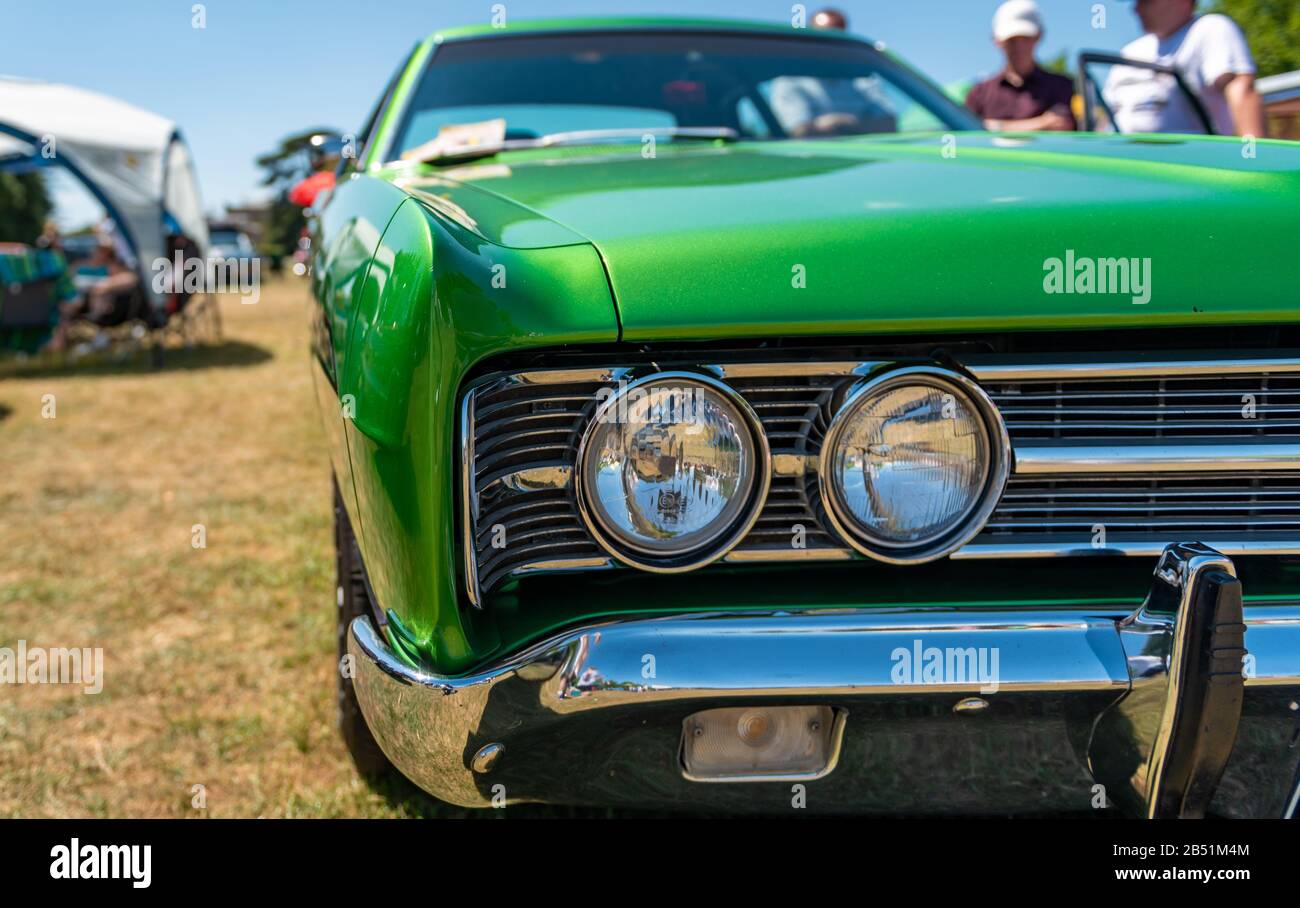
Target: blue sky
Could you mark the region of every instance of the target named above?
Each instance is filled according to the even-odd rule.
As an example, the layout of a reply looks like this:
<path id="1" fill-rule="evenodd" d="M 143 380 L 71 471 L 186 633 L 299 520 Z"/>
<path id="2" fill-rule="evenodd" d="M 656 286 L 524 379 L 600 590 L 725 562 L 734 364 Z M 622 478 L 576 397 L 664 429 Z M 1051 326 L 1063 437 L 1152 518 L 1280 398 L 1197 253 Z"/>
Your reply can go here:
<path id="1" fill-rule="evenodd" d="M 206 0 L 206 28 L 192 28 L 191 0 L 1 0 L 0 73 L 67 83 L 102 91 L 177 120 L 195 152 L 206 207 L 216 213 L 223 205 L 260 198 L 254 158 L 290 132 L 319 125 L 356 130 L 399 60 L 420 37 L 439 28 L 490 20 L 493 2 L 504 2 L 508 20 L 570 15 L 650 13 L 731 16 L 789 23 L 792 3 L 767 0 L 459 0 Z M 835 0 L 849 14 L 852 30 L 880 40 L 943 84 L 988 73 L 999 67 L 999 56 L 988 35 L 996 0 Z M 1093 0 L 1038 0 L 1048 26 L 1042 56 L 1084 48 L 1117 49 L 1139 34 L 1130 4 L 1105 1 L 1106 29 L 1093 29 Z M 805 2 L 810 12 L 824 4 Z"/>

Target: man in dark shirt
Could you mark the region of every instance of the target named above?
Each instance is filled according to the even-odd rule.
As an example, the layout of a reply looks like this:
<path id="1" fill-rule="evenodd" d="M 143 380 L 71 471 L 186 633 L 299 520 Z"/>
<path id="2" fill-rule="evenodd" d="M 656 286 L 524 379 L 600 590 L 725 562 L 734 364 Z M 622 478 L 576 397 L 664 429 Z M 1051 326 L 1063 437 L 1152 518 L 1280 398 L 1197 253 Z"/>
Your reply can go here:
<path id="1" fill-rule="evenodd" d="M 1009 0 L 998 8 L 993 21 L 993 39 L 1004 53 L 1007 62 L 1002 72 L 972 88 L 966 99 L 966 105 L 983 120 L 986 129 L 993 131 L 1068 131 L 1078 128 L 1071 107 L 1074 89 L 1071 79 L 1043 70 L 1036 62 L 1035 51 L 1044 31 L 1041 18 L 1034 0 Z"/>

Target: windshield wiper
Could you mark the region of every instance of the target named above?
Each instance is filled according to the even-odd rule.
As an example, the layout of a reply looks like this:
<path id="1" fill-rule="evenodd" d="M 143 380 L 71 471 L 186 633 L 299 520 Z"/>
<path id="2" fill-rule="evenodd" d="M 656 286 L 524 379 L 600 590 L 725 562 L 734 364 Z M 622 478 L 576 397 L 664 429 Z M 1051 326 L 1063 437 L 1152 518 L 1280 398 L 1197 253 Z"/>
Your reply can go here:
<path id="1" fill-rule="evenodd" d="M 738 141 L 741 135 L 730 127 L 651 127 L 647 128 L 617 128 L 559 132 L 533 138 L 513 139 L 481 144 L 446 148 L 429 147 L 430 143 L 402 154 L 403 159 L 432 163 L 447 161 L 458 161 L 494 155 L 502 151 L 600 143 L 606 141 L 641 139 L 645 136 L 664 136 L 676 139 Z"/>

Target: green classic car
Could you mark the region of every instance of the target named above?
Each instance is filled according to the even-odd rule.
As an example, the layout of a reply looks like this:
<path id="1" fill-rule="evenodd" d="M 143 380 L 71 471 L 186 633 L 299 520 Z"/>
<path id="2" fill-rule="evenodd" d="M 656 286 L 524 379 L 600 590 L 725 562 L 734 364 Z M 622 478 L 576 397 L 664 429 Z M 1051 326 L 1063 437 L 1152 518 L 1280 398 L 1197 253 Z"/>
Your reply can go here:
<path id="1" fill-rule="evenodd" d="M 992 134 L 881 46 L 841 33 L 722 21 L 622 19 L 543 22 L 440 32 L 419 44 L 391 81 L 317 219 L 312 265 L 314 373 L 336 480 L 341 724 L 361 770 L 395 768 L 439 799 L 470 807 L 539 802 L 767 812 L 976 813 L 1113 810 L 1141 816 L 1281 816 L 1296 813 L 1300 682 L 1300 145 L 1216 137 Z"/>

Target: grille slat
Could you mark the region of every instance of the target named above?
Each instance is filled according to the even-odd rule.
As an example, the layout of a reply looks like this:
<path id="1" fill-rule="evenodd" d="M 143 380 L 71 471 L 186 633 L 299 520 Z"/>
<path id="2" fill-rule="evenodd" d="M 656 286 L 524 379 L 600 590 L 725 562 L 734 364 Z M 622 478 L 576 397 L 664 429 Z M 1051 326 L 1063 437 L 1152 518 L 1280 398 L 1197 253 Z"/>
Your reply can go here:
<path id="1" fill-rule="evenodd" d="M 1039 391 L 1029 392 L 991 391 L 990 396 L 995 402 L 1006 401 L 1014 404 L 1023 401 L 1086 400 L 1090 401 L 1107 398 L 1117 398 L 1122 400 L 1143 399 L 1145 395 L 1137 394 L 1130 389 L 1116 391 L 1098 390 L 1085 392 L 1067 391 Z M 1178 400 L 1190 398 L 1210 400 L 1227 397 L 1239 400 L 1242 393 L 1267 393 L 1270 398 L 1300 397 L 1300 388 L 1289 390 L 1263 388 L 1263 379 L 1268 376 L 1261 376 L 1261 381 L 1248 388 L 1240 390 L 1168 390 L 1163 394 L 1165 398 Z"/>
<path id="2" fill-rule="evenodd" d="M 1194 376 L 1130 379 L 1098 379 L 1064 382 L 1060 381 L 990 382 L 984 386 L 1002 414 L 1013 440 L 1025 439 L 1154 441 L 1167 438 L 1194 437 L 1221 440 L 1256 438 L 1260 436 L 1300 436 L 1300 376 L 1262 372 L 1254 375 Z"/>
<path id="3" fill-rule="evenodd" d="M 478 430 L 482 438 L 491 439 L 508 425 L 512 430 L 522 426 L 531 426 L 571 430 L 581 427 L 583 416 L 582 411 L 551 411 L 511 416 L 490 422 L 480 423 Z"/>
<path id="4" fill-rule="evenodd" d="M 1242 406 L 1207 405 L 1198 407 L 1189 406 L 1163 407 L 1114 406 L 1110 407 L 1071 407 L 1070 417 L 1103 415 L 1115 418 L 1129 416 L 1158 416 L 1166 420 L 1172 417 L 1193 417 L 1225 415 L 1236 415 L 1240 421 Z M 1290 414 L 1300 413 L 1300 406 L 1294 407 L 1255 407 L 1256 419 L 1265 420 L 1269 415 L 1285 413 Z M 1012 411 L 1018 415 L 1049 415 L 1054 417 L 1061 414 L 1061 407 L 1047 407 L 1016 408 Z"/>
<path id="5" fill-rule="evenodd" d="M 1047 504 L 1038 506 L 1009 507 L 1004 504 L 997 509 L 997 514 L 1002 516 L 1015 515 L 1031 515 L 1045 513 L 1098 513 L 1103 510 L 1107 513 L 1122 514 L 1137 512 L 1145 513 L 1151 509 L 1150 502 L 1129 505 L 1119 504 L 1095 505 L 1091 506 Z M 1297 513 L 1300 509 L 1300 499 L 1286 503 L 1266 504 L 1249 502 L 1239 505 L 1228 503 L 1221 505 L 1214 513 L 1245 511 L 1252 513 L 1274 512 L 1283 513 Z M 1205 503 L 1186 504 L 1163 501 L 1158 505 L 1162 513 L 1206 513 Z"/>
<path id="6" fill-rule="evenodd" d="M 550 446 L 567 448 L 573 431 L 571 427 L 548 429 L 533 429 L 515 432 L 508 436 L 504 435 L 487 439 L 477 452 L 479 457 L 487 461 L 486 455 L 498 450 L 518 450 L 521 442 L 525 445 L 524 451 L 533 452 L 540 443 Z"/>
<path id="7" fill-rule="evenodd" d="M 498 474 L 549 461 L 564 458 L 574 450 L 570 444 L 545 444 L 543 445 L 528 445 L 506 448 L 484 458 L 476 459 L 476 472 L 480 485 L 485 485 L 494 478 L 494 471 Z M 504 470 L 507 465 L 510 469 Z"/>
<path id="8" fill-rule="evenodd" d="M 496 527 L 501 526 L 505 531 L 506 540 L 510 544 L 514 544 L 525 537 L 525 533 L 535 533 L 545 531 L 560 533 L 572 528 L 571 519 L 572 515 L 566 510 L 536 513 L 505 520 L 495 519 L 488 525 L 479 529 L 478 538 L 481 545 L 485 542 L 490 543 Z"/>
<path id="9" fill-rule="evenodd" d="M 1160 433 L 1172 430 L 1206 430 L 1217 437 L 1224 432 L 1243 429 L 1239 421 L 1185 420 L 1181 421 L 1127 422 L 1119 420 L 1101 421 L 1072 421 L 1067 424 L 1058 422 L 1053 425 L 1044 422 L 1008 419 L 1005 424 L 1014 438 L 1017 433 L 1027 436 L 1041 428 L 1109 431 L 1117 433 L 1142 433 L 1153 439 L 1160 437 Z M 1259 419 L 1247 429 L 1237 433 L 1242 437 L 1256 437 L 1259 433 L 1280 434 L 1280 430 L 1294 430 L 1300 427 L 1300 420 L 1269 420 Z M 1290 432 L 1286 434 L 1300 435 L 1300 432 Z"/>
<path id="10" fill-rule="evenodd" d="M 1081 479 L 1033 480 L 1013 478 L 980 539 L 986 541 L 1004 541 L 1022 535 L 1041 535 L 1044 531 L 1090 533 L 1098 524 L 1108 531 L 1126 532 L 1138 529 L 1153 533 L 1231 529 L 1243 533 L 1300 528 L 1300 476 L 1262 473 L 1228 477 L 1141 479 Z"/>
<path id="11" fill-rule="evenodd" d="M 1120 517 L 1103 518 L 1098 516 L 1091 520 L 1043 520 L 1007 522 L 994 519 L 987 524 L 989 536 L 997 536 L 1005 530 L 1036 531 L 1048 529 L 1105 527 L 1109 529 L 1165 529 L 1177 527 L 1192 530 L 1228 527 L 1247 531 L 1256 529 L 1300 527 L 1300 518 L 1269 520 L 1229 518 L 1219 516 L 1200 515 L 1194 520 L 1136 520 Z"/>

